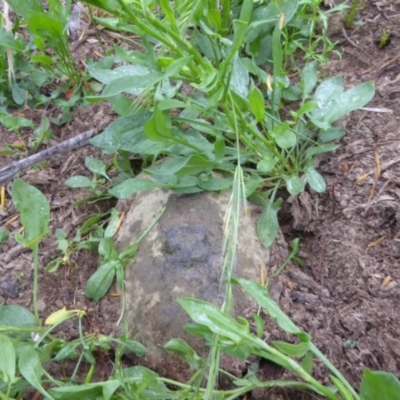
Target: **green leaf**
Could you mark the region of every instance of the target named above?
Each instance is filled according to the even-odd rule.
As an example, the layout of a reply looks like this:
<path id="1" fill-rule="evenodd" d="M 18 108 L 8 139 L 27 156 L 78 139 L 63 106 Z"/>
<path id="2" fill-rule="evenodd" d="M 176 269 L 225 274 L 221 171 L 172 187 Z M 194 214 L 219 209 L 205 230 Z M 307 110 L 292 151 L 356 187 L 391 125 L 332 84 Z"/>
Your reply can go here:
<path id="1" fill-rule="evenodd" d="M 0 244 L 3 243 L 8 240 L 10 233 L 8 230 L 0 230 Z"/>
<path id="2" fill-rule="evenodd" d="M 283 53 L 282 49 L 281 38 L 281 28 L 280 30 L 278 23 L 273 31 L 272 42 L 273 67 L 274 82 L 275 84 L 275 79 L 280 75 L 282 68 Z M 274 89 L 275 91 L 275 86 Z"/>
<path id="3" fill-rule="evenodd" d="M 249 336 L 249 325 L 246 321 L 240 320 L 244 323 L 239 323 L 216 307 L 212 304 L 198 299 L 188 298 L 181 298 L 176 301 L 186 310 L 192 320 L 199 324 L 204 325 L 213 332 L 224 337 L 231 339 L 234 343 L 239 344 Z"/>
<path id="4" fill-rule="evenodd" d="M 212 177 L 212 176 L 207 179 L 199 179 L 197 185 L 203 189 L 209 191 L 220 191 L 228 189 L 232 186 L 234 180 L 230 179 L 223 179 L 225 178 Z"/>
<path id="5" fill-rule="evenodd" d="M 302 71 L 300 85 L 303 90 L 303 99 L 306 99 L 310 95 L 316 84 L 318 79 L 317 71 L 318 65 L 317 61 L 313 61 L 306 64 Z"/>
<path id="6" fill-rule="evenodd" d="M 356 86 L 344 92 L 343 81 L 341 77 L 333 77 L 321 83 L 318 87 L 314 95 L 314 99 L 318 105 L 317 109 L 311 112 L 309 116 L 311 120 L 315 125 L 324 130 L 331 128 L 332 123 L 354 110 L 364 106 L 373 98 L 375 91 L 374 84 L 371 82 L 366 82 Z"/>
<path id="7" fill-rule="evenodd" d="M 193 370 L 205 364 L 205 362 L 202 358 L 198 356 L 194 349 L 192 349 L 184 340 L 177 338 L 179 339 L 173 339 L 168 342 L 164 345 L 164 350 L 171 351 L 180 355 L 185 361 L 189 366 L 191 370 Z"/>
<path id="8" fill-rule="evenodd" d="M 104 260 L 109 261 L 118 259 L 118 251 L 114 241 L 112 237 L 105 237 L 100 240 L 100 242 L 98 248 L 98 252 L 101 257 L 103 257 Z"/>
<path id="9" fill-rule="evenodd" d="M 249 74 L 247 69 L 241 61 L 240 57 L 236 57 L 233 63 L 233 67 L 230 82 L 230 87 L 235 93 L 243 98 L 247 98 L 249 91 L 249 85 L 250 81 Z"/>
<path id="10" fill-rule="evenodd" d="M 20 214 L 21 222 L 25 229 L 26 239 L 29 242 L 35 241 L 31 246 L 38 246 L 40 238 L 41 238 L 48 233 L 48 226 L 50 218 L 50 209 L 49 204 L 45 196 L 35 187 L 21 180 L 17 179 L 13 182 L 12 193 L 12 198 L 13 202 Z"/>
<path id="11" fill-rule="evenodd" d="M 0 375 L 5 383 L 13 383 L 15 379 L 15 373 L 16 355 L 14 347 L 12 342 L 8 336 L 0 334 Z"/>
<path id="12" fill-rule="evenodd" d="M 277 161 L 275 158 L 271 157 L 265 157 L 260 161 L 258 162 L 257 166 L 257 170 L 261 172 L 267 172 L 272 171 L 275 166 L 277 162 Z"/>
<path id="13" fill-rule="evenodd" d="M 39 356 L 33 347 L 29 345 L 24 345 L 21 350 L 18 361 L 18 365 L 19 371 L 24 378 L 37 390 L 46 398 L 54 399 L 43 389 L 41 382 L 41 377 L 45 372 L 42 367 L 41 362 Z"/>
<path id="14" fill-rule="evenodd" d="M 295 334 L 299 334 L 303 333 L 283 312 L 279 307 L 276 302 L 271 299 L 266 288 L 262 286 L 258 283 L 253 281 L 248 281 L 244 279 L 239 278 L 232 280 L 238 283 L 259 305 L 267 311 L 271 318 L 275 319 L 281 329 L 288 333 Z"/>
<path id="15" fill-rule="evenodd" d="M 152 117 L 151 113 L 146 112 L 142 113 L 137 113 L 127 116 L 119 118 L 108 126 L 101 134 L 96 136 L 89 141 L 91 145 L 101 148 L 105 153 L 112 154 L 120 150 L 122 150 L 134 153 L 138 153 L 137 147 L 147 142 L 154 149 L 154 153 L 147 153 L 150 154 L 156 154 L 163 148 L 163 144 L 158 145 L 153 142 L 148 140 L 144 132 L 144 126 L 148 120 Z"/>
<path id="16" fill-rule="evenodd" d="M 265 326 L 265 325 L 262 319 L 258 314 L 254 314 L 253 317 L 255 321 L 256 326 L 257 336 L 258 338 L 262 339 L 264 338 Z"/>
<path id="17" fill-rule="evenodd" d="M 4 28 L 0 28 L 0 46 L 3 46 L 14 51 L 19 52 L 23 50 L 23 46 L 21 42 L 17 41 L 10 32 L 6 32 Z"/>
<path id="18" fill-rule="evenodd" d="M 188 157 L 177 157 L 167 160 L 161 164 L 153 166 L 151 168 L 144 170 L 152 174 L 163 176 L 171 175 L 175 174 L 179 176 L 188 175 L 193 175 L 210 170 L 214 166 L 214 162 L 208 160 L 201 156 L 197 155 L 193 155 Z"/>
<path id="19" fill-rule="evenodd" d="M 372 371 L 367 368 L 363 372 L 363 377 L 361 382 L 360 391 L 360 400 L 396 400 L 400 399 L 400 381 L 392 374 L 387 372 L 379 371 Z"/>
<path id="20" fill-rule="evenodd" d="M 324 179 L 320 173 L 315 170 L 312 166 L 310 166 L 305 169 L 305 174 L 307 181 L 312 189 L 316 191 L 317 193 L 321 193 L 325 191 L 326 189 L 326 183 Z"/>
<path id="21" fill-rule="evenodd" d="M 291 195 L 297 195 L 303 192 L 305 187 L 304 181 L 299 177 L 296 175 L 288 177 L 284 175 L 284 178 L 288 191 Z"/>
<path id="22" fill-rule="evenodd" d="M 277 341 L 272 341 L 272 343 L 277 349 L 283 353 L 292 357 L 302 357 L 307 353 L 310 348 L 310 344 L 308 343 L 291 344 L 289 343 Z"/>
<path id="23" fill-rule="evenodd" d="M 317 107 L 317 103 L 314 101 L 309 101 L 305 103 L 304 103 L 298 111 L 297 114 L 298 117 L 303 115 L 312 111 Z"/>
<path id="24" fill-rule="evenodd" d="M 36 326 L 36 320 L 33 314 L 24 308 L 20 306 L 16 305 L 2 305 L 0 308 L 0 325 L 13 327 L 20 328 L 32 328 Z"/>
<path id="25" fill-rule="evenodd" d="M 308 374 L 312 374 L 313 362 L 313 354 L 310 350 L 305 356 L 301 362 L 301 366 Z"/>
<path id="26" fill-rule="evenodd" d="M 115 276 L 115 269 L 119 261 L 117 260 L 112 260 L 101 265 L 97 271 L 90 277 L 86 284 L 85 294 L 87 298 L 93 301 L 99 301 L 107 292 L 111 286 Z"/>
<path id="27" fill-rule="evenodd" d="M 138 89 L 152 88 L 155 84 L 161 80 L 163 76 L 160 73 L 152 72 L 145 75 L 133 76 L 127 76 L 113 80 L 106 86 L 102 93 L 100 97 L 105 98 L 111 97 L 123 92 L 127 93 L 131 93 L 133 90 Z"/>
<path id="28" fill-rule="evenodd" d="M 60 387 L 53 388 L 49 389 L 49 393 L 52 395 L 55 400 L 95 400 L 100 399 L 109 400 L 111 396 L 120 385 L 122 383 L 118 380 L 114 379 L 110 379 L 105 382 L 93 383 L 89 383 L 82 385 L 67 385 Z"/>
<path id="29" fill-rule="evenodd" d="M 262 121 L 264 119 L 265 109 L 265 103 L 264 98 L 261 92 L 257 87 L 253 87 L 249 95 L 249 101 L 250 109 L 253 114 L 258 122 Z"/>
<path id="30" fill-rule="evenodd" d="M 343 128 L 339 128 L 333 127 L 319 133 L 319 138 L 323 144 L 324 143 L 339 139 L 345 135 L 345 129 Z"/>
<path id="31" fill-rule="evenodd" d="M 97 174 L 103 176 L 108 180 L 110 180 L 106 172 L 106 167 L 104 163 L 100 160 L 94 157 L 88 156 L 85 159 L 85 165 L 92 173 Z"/>
<path id="32" fill-rule="evenodd" d="M 135 101 L 127 96 L 123 94 L 119 94 L 109 98 L 108 100 L 110 104 L 116 113 L 121 116 L 126 116 L 131 114 L 135 104 Z"/>
<path id="33" fill-rule="evenodd" d="M 123 346 L 127 347 L 125 348 L 132 352 L 138 357 L 143 357 L 146 353 L 147 351 L 145 347 L 140 343 L 136 341 L 128 339 L 123 339 L 122 342 Z"/>
<path id="34" fill-rule="evenodd" d="M 95 183 L 90 179 L 84 176 L 78 175 L 79 176 L 75 176 L 68 178 L 65 182 L 65 183 L 68 187 L 75 188 L 88 188 L 95 187 Z"/>
<path id="35" fill-rule="evenodd" d="M 150 190 L 159 187 L 163 187 L 164 185 L 160 183 L 147 179 L 134 178 L 132 179 L 128 179 L 124 181 L 120 184 L 116 186 L 109 190 L 109 193 L 113 196 L 120 199 L 122 198 L 126 198 L 137 192 L 142 191 Z"/>
<path id="36" fill-rule="evenodd" d="M 327 152 L 336 150 L 339 146 L 340 145 L 334 144 L 322 144 L 324 145 L 314 146 L 307 148 L 305 155 L 305 159 L 307 159 L 313 157 L 314 155 L 321 154 Z"/>
<path id="37" fill-rule="evenodd" d="M 278 233 L 279 227 L 277 216 L 279 210 L 283 200 L 279 199 L 273 203 L 269 201 L 265 207 L 262 214 L 257 223 L 257 232 L 258 238 L 263 246 L 267 248 L 272 245 Z"/>
<path id="38" fill-rule="evenodd" d="M 288 149 L 292 147 L 296 144 L 297 141 L 295 133 L 291 130 L 287 129 L 283 130 L 276 135 L 275 137 L 275 141 L 280 148 L 284 149 Z"/>

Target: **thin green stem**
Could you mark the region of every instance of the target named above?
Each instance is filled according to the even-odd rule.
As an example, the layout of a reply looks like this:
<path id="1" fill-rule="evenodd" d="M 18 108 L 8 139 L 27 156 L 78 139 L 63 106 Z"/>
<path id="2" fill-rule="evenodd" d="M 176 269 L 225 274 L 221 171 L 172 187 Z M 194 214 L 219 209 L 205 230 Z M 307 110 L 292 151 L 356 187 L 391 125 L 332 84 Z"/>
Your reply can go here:
<path id="1" fill-rule="evenodd" d="M 40 325 L 40 321 L 38 309 L 38 271 L 39 261 L 38 256 L 39 250 L 38 243 L 35 243 L 34 248 L 33 246 L 34 266 L 34 272 L 33 293 L 33 305 L 34 313 L 36 320 L 37 324 Z"/>

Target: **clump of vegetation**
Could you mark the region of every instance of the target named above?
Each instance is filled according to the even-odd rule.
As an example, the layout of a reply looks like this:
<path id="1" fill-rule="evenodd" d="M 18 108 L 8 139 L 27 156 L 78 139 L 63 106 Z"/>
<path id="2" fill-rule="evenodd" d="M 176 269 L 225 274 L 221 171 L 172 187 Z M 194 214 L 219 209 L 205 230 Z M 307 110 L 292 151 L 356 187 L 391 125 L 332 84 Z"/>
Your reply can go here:
<path id="1" fill-rule="evenodd" d="M 88 187 L 97 196 L 124 198 L 135 192 L 160 187 L 186 193 L 233 188 L 234 204 L 248 198 L 262 205 L 263 209 L 256 231 L 264 247 L 272 246 L 278 231 L 277 214 L 283 199 L 277 197 L 278 189 L 285 188 L 292 195 L 299 195 L 308 184 L 315 192 L 324 192 L 326 183 L 315 167 L 314 156 L 334 150 L 345 131 L 332 125 L 338 119 L 369 102 L 374 94 L 374 85 L 367 82 L 345 91 L 341 77 L 333 77 L 320 82 L 318 76 L 318 55 L 311 39 L 319 12 L 318 2 L 305 1 L 314 16 L 311 25 L 297 0 L 263 2 L 189 1 L 89 0 L 90 4 L 108 12 L 112 16 L 94 17 L 97 23 L 125 34 L 140 36 L 143 51 L 114 48 L 114 53 L 88 66 L 86 77 L 76 66 L 71 56 L 65 34 L 67 16 L 61 3 L 51 0 L 47 11 L 37 2 L 9 2 L 22 19 L 34 41 L 28 44 L 3 31 L 2 49 L 13 47 L 28 67 L 37 71 L 42 83 L 51 78 L 50 70 L 68 76 L 77 89 L 72 105 L 84 92 L 82 84 L 89 76 L 102 84 L 101 91 L 88 93 L 85 100 L 92 102 L 107 99 L 120 117 L 90 142 L 114 157 L 113 163 L 120 176 L 110 179 L 106 165 L 90 157 L 85 163 L 93 174 L 93 180 L 82 176 L 71 178 L 67 183 L 73 187 Z M 34 251 L 34 315 L 20 307 L 4 306 L 0 308 L 0 398 L 21 398 L 30 385 L 48 399 L 122 399 L 126 398 L 199 399 L 235 399 L 256 388 L 283 386 L 308 390 L 333 400 L 343 398 L 368 400 L 399 392 L 400 382 L 390 373 L 365 371 L 359 394 L 311 341 L 310 336 L 295 325 L 269 296 L 268 289 L 254 282 L 232 279 L 236 244 L 232 237 L 222 271 L 225 277 L 227 297 L 231 285 L 238 284 L 273 318 L 281 329 L 296 338 L 296 344 L 278 342 L 266 343 L 262 338 L 266 328 L 258 314 L 253 317 L 258 332 L 251 334 L 248 321 L 242 318 L 235 320 L 229 316 L 229 307 L 219 308 L 200 300 L 187 298 L 178 301 L 197 325 L 191 330 L 212 345 L 210 359 L 204 361 L 180 338 L 166 344 L 165 348 L 181 355 L 193 371 L 193 378 L 187 383 L 172 381 L 140 366 L 125 368 L 120 360 L 127 348 L 138 356 L 146 354 L 143 346 L 124 335 L 118 338 L 83 333 L 81 321 L 85 313 L 80 310 L 59 310 L 45 321 L 49 328 L 41 327 L 37 303 L 39 242 L 48 233 L 49 207 L 44 195 L 18 179 L 13 185 L 13 200 L 20 213 L 26 236 L 16 235 L 16 239 Z M 100 300 L 115 279 L 123 291 L 125 261 L 135 255 L 138 243 L 119 254 L 112 239 L 118 216 L 112 211 L 109 226 L 100 229 L 82 245 L 79 234 L 71 244 L 63 232 L 57 232 L 58 244 L 64 256 L 48 266 L 50 272 L 69 262 L 70 249 L 95 247 L 101 258 L 100 268 L 87 282 L 86 293 L 91 299 Z M 270 360 L 291 372 L 294 380 L 279 382 L 258 380 L 256 362 L 243 379 L 232 378 L 233 390 L 216 390 L 221 351 L 245 360 L 252 355 Z M 109 350 L 112 343 L 116 346 L 115 368 L 107 382 L 91 382 L 97 359 L 92 352 Z M 64 342 L 52 335 L 52 329 L 70 318 L 78 318 L 79 339 Z M 76 368 L 71 376 L 60 379 L 46 371 L 46 362 L 77 359 Z M 27 98 L 37 101 L 40 97 L 16 78 L 15 88 L 3 93 L 21 105 Z M 314 359 L 320 360 L 330 371 L 330 387 L 312 377 Z M 154 180 L 137 179 L 130 168 L 131 158 L 142 159 L 144 169 Z M 307 48 L 307 63 L 301 67 L 291 64 L 295 52 Z M 91 365 L 83 383 L 76 383 L 77 372 L 84 360 Z M 228 226 L 237 230 L 239 213 L 231 210 Z M 292 81 L 289 75 L 289 65 L 300 70 L 299 80 Z M 100 220 L 94 218 L 85 228 L 92 229 Z M 34 43 L 36 52 L 25 59 Z M 206 387 L 200 386 L 206 373 L 208 377 Z M 55 53 L 51 56 L 46 53 L 49 46 Z M 224 178 L 212 175 L 217 170 Z M 162 164 L 153 161 L 166 158 Z"/>
<path id="2" fill-rule="evenodd" d="M 365 3 L 366 0 L 352 0 L 349 8 L 345 15 L 345 29 L 349 29 L 353 28 L 354 20 L 360 10 L 364 7 Z"/>

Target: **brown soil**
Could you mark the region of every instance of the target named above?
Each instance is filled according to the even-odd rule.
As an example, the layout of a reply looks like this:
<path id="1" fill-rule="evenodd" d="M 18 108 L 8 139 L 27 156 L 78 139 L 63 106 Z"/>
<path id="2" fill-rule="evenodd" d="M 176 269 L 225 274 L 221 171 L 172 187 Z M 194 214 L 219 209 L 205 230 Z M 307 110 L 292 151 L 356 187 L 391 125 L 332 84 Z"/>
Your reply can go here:
<path id="1" fill-rule="evenodd" d="M 319 167 L 328 183 L 328 189 L 325 194 L 306 193 L 287 202 L 281 214 L 282 228 L 288 240 L 301 236 L 301 256 L 306 268 L 291 265 L 272 284 L 271 291 L 281 307 L 297 325 L 310 334 L 313 341 L 354 386 L 358 388 L 364 367 L 391 372 L 400 378 L 400 321 L 398 308 L 400 293 L 400 115 L 400 5 L 389 1 L 367 2 L 357 18 L 363 24 L 344 32 L 340 21 L 330 30 L 344 59 L 331 61 L 324 71 L 325 76 L 343 75 L 347 86 L 373 80 L 376 86 L 376 96 L 365 109 L 354 112 L 339 123 L 347 128 L 340 148 L 323 159 Z M 98 258 L 85 249 L 73 255 L 69 266 L 62 267 L 54 274 L 45 273 L 44 268 L 50 260 L 60 256 L 55 244 L 55 236 L 51 235 L 44 240 L 40 248 L 39 311 L 43 318 L 62 307 L 86 309 L 88 313 L 85 323 L 87 331 L 109 334 L 113 332 L 120 312 L 120 298 L 111 295 L 96 303 L 87 301 L 84 293 L 85 283 L 98 266 Z M 111 201 L 77 207 L 74 202 L 88 195 L 87 191 L 71 189 L 63 185 L 66 179 L 77 174 L 91 176 L 84 164 L 85 156 L 92 155 L 107 160 L 97 149 L 88 146 L 50 160 L 44 168 L 23 173 L 21 178 L 37 186 L 48 198 L 52 210 L 50 229 L 63 228 L 71 240 L 80 226 L 93 213 L 104 212 L 114 205 Z M 15 245 L 11 237 L 0 249 L 0 303 L 18 304 L 32 310 L 32 253 Z M 53 127 L 55 141 L 64 140 L 93 127 L 100 130 L 115 117 L 105 102 L 74 111 L 70 124 L 61 128 Z M 254 393 L 253 398 L 279 399 L 310 398 L 306 393 L 295 393 L 280 389 L 261 394 Z M 5 210 L 0 211 L 1 226 L 17 214 L 10 200 L 11 187 L 9 183 Z M 260 369 L 266 379 L 284 377 L 284 372 L 266 363 Z M 0 148 L 17 140 L 17 136 L 0 127 Z M 66 337 L 77 337 L 77 326 L 71 321 L 59 333 Z M 327 383 L 328 375 L 325 367 L 318 363 L 314 369 L 315 377 Z M 390 35 L 390 43 L 381 50 L 377 46 L 384 28 Z M 268 338 L 286 338 L 277 329 L 268 327 Z M 93 54 L 93 42 L 81 44 L 77 50 Z M 6 227 L 14 233 L 21 227 L 16 219 Z M 13 160 L 9 157 L 1 157 L 0 168 Z M 32 133 L 27 131 L 21 135 L 28 141 Z"/>

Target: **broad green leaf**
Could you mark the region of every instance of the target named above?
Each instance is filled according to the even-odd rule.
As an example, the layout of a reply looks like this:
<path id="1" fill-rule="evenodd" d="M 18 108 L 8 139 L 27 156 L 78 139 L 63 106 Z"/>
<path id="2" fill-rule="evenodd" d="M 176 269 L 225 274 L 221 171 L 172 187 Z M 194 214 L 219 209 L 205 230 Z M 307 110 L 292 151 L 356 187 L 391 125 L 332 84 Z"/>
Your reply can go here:
<path id="1" fill-rule="evenodd" d="M 28 29 L 35 35 L 42 38 L 46 38 L 46 39 L 56 43 L 60 46 L 67 43 L 66 37 L 65 35 L 64 26 L 60 20 L 53 18 L 47 14 L 43 12 L 33 12 L 29 14 L 27 19 L 28 25 Z"/>
<path id="2" fill-rule="evenodd" d="M 283 98 L 286 100 L 291 101 L 295 101 L 299 100 L 302 96 L 302 91 L 299 87 L 291 85 L 289 87 L 284 89 L 282 93 Z"/>
<path id="3" fill-rule="evenodd" d="M 318 65 L 317 61 L 311 61 L 305 65 L 301 74 L 301 81 L 300 85 L 303 90 L 303 99 L 304 99 L 308 98 L 317 83 L 318 77 L 317 71 Z"/>
<path id="4" fill-rule="evenodd" d="M 181 298 L 176 301 L 186 310 L 192 320 L 199 324 L 204 325 L 213 332 L 224 337 L 231 339 L 234 343 L 239 344 L 250 335 L 248 322 L 241 320 L 244 323 L 238 323 L 231 317 L 223 312 L 212 304 L 198 299 L 188 298 Z"/>
<path id="5" fill-rule="evenodd" d="M 68 178 L 65 182 L 65 183 L 68 187 L 75 188 L 87 188 L 94 187 L 95 183 L 90 179 L 84 176 L 79 175 Z"/>
<path id="6" fill-rule="evenodd" d="M 128 116 L 122 117 L 112 123 L 100 134 L 90 140 L 90 144 L 100 148 L 105 152 L 109 154 L 113 154 L 119 150 L 122 150 L 134 153 L 141 153 L 143 149 L 147 146 L 148 152 L 145 154 L 158 154 L 164 147 L 163 143 L 158 144 L 151 141 L 147 138 L 144 132 L 144 126 L 148 120 L 152 117 L 151 113 L 143 112 L 145 113 L 136 113 Z"/>
<path id="7" fill-rule="evenodd" d="M 211 177 L 207 179 L 199 179 L 197 185 L 203 189 L 209 191 L 219 191 L 229 189 L 232 185 L 233 181 L 232 179 L 228 179 L 213 177 Z"/>
<path id="8" fill-rule="evenodd" d="M 354 110 L 364 106 L 373 98 L 375 91 L 374 84 L 371 82 L 366 82 L 356 86 L 344 92 L 343 82 L 341 77 L 333 77 L 321 83 L 318 87 L 315 93 L 314 98 L 318 105 L 317 109 L 316 109 L 309 114 L 310 119 L 315 125 L 324 130 L 331 128 L 332 123 Z"/>
<path id="9" fill-rule="evenodd" d="M 277 161 L 275 158 L 271 157 L 265 157 L 260 161 L 258 162 L 257 166 L 257 170 L 261 172 L 268 172 L 272 170 L 275 166 L 277 162 Z"/>
<path id="10" fill-rule="evenodd" d="M 135 104 L 135 101 L 127 96 L 123 94 L 119 94 L 109 98 L 108 100 L 110 104 L 116 113 L 120 116 L 126 116 L 131 114 Z"/>
<path id="11" fill-rule="evenodd" d="M 109 193 L 113 196 L 117 198 L 126 198 L 137 192 L 142 191 L 150 190 L 155 188 L 165 186 L 161 183 L 157 182 L 147 179 L 134 178 L 132 179 L 128 179 L 124 181 L 120 184 L 116 186 L 109 190 Z"/>
<path id="12" fill-rule="evenodd" d="M 397 377 L 390 373 L 381 371 L 372 371 L 366 367 L 363 372 L 363 377 L 361 382 L 360 391 L 360 400 L 396 400 L 400 399 L 400 382 Z"/>
<path id="13" fill-rule="evenodd" d="M 294 334 L 298 334 L 303 333 L 284 313 L 279 307 L 276 302 L 271 299 L 266 288 L 258 283 L 253 281 L 248 281 L 241 278 L 235 278 L 233 281 L 239 283 L 242 288 L 252 297 L 253 297 L 258 304 L 267 311 L 271 318 L 275 319 L 281 329 L 288 333 Z"/>
<path id="14" fill-rule="evenodd" d="M 268 202 L 264 209 L 262 214 L 257 223 L 257 234 L 258 238 L 263 246 L 267 248 L 271 246 L 275 240 L 278 233 L 279 227 L 277 216 L 279 210 L 282 203 L 282 199 L 277 199 L 274 203 Z"/>
<path id="15" fill-rule="evenodd" d="M 98 252 L 101 257 L 103 257 L 104 260 L 109 261 L 114 260 L 118 258 L 118 251 L 114 241 L 112 237 L 105 237 L 100 240 L 100 242 L 98 248 Z"/>
<path id="16" fill-rule="evenodd" d="M 10 32 L 6 32 L 4 28 L 0 28 L 0 46 L 3 46 L 14 51 L 19 52 L 23 50 L 23 46 L 21 42 L 17 41 Z"/>
<path id="17" fill-rule="evenodd" d="M 103 176 L 108 180 L 110 180 L 106 172 L 106 167 L 104 163 L 100 160 L 94 157 L 88 156 L 85 159 L 85 165 L 92 173 L 97 174 Z"/>
<path id="18" fill-rule="evenodd" d="M 315 170 L 312 166 L 310 166 L 305 169 L 305 174 L 307 181 L 312 189 L 316 191 L 317 193 L 321 193 L 325 191 L 326 189 L 326 183 L 324 179 L 320 173 Z"/>
<path id="19" fill-rule="evenodd" d="M 161 381 L 156 378 L 160 377 L 153 371 L 147 368 L 140 366 L 133 367 L 122 369 L 122 375 L 124 379 L 132 382 L 136 382 L 136 384 L 131 386 L 132 392 L 133 390 L 136 398 L 145 400 L 150 399 L 164 399 L 162 400 L 176 399 L 176 395 L 167 388 L 165 384 Z"/>
<path id="20" fill-rule="evenodd" d="M 45 372 L 43 368 L 38 354 L 33 347 L 29 345 L 26 345 L 22 347 L 19 355 L 18 364 L 19 371 L 24 378 L 37 390 L 46 398 L 54 399 L 46 392 L 41 383 L 41 377 Z"/>
<path id="21" fill-rule="evenodd" d="M 97 80 L 105 84 L 109 84 L 113 81 L 120 78 L 137 76 L 140 77 L 150 74 L 150 72 L 148 68 L 142 65 L 126 65 L 118 67 L 114 69 L 103 69 L 97 64 L 94 65 L 90 66 L 89 65 L 87 69 L 90 75 Z M 140 91 L 130 94 L 138 95 L 142 92 Z"/>
<path id="22" fill-rule="evenodd" d="M 272 341 L 272 343 L 277 349 L 283 353 L 292 357 L 303 357 L 310 349 L 310 344 L 308 343 L 291 344 L 289 343 L 277 341 Z"/>
<path id="23" fill-rule="evenodd" d="M 179 175 L 186 175 L 195 174 L 209 170 L 214 166 L 214 162 L 212 162 L 198 155 L 193 155 L 189 157 L 177 157 L 167 160 L 161 164 L 153 166 L 151 168 L 144 170 L 152 174 L 163 176 L 176 174 Z"/>
<path id="24" fill-rule="evenodd" d="M 345 129 L 343 128 L 339 128 L 333 127 L 319 133 L 319 138 L 323 144 L 324 143 L 339 139 L 345 135 Z"/>
<path id="25" fill-rule="evenodd" d="M 20 328 L 32 328 L 36 326 L 36 320 L 33 314 L 26 309 L 20 306 L 16 305 L 2 305 L 0 308 L 0 325 L 13 327 Z"/>
<path id="26" fill-rule="evenodd" d="M 297 195 L 303 192 L 305 187 L 304 181 L 299 177 L 296 175 L 294 175 L 289 177 L 285 176 L 284 177 L 288 191 L 291 195 Z"/>
<path id="27" fill-rule="evenodd" d="M 103 98 L 107 98 L 118 94 L 123 92 L 128 93 L 135 89 L 140 89 L 151 88 L 158 82 L 162 79 L 162 75 L 156 72 L 152 72 L 146 75 L 138 76 L 127 76 L 113 80 L 106 86 L 102 93 L 100 97 Z"/>
<path id="28" fill-rule="evenodd" d="M 128 350 L 132 352 L 138 357 L 143 357 L 146 353 L 147 351 L 145 347 L 140 343 L 136 341 L 127 339 L 128 340 L 123 340 L 123 344 Z"/>
<path id="29" fill-rule="evenodd" d="M 27 91 L 19 86 L 15 83 L 12 83 L 11 85 L 12 95 L 13 99 L 16 104 L 21 105 L 26 101 L 27 95 Z"/>
<path id="30" fill-rule="evenodd" d="M 172 138 L 171 134 L 169 129 L 162 130 L 160 131 L 157 126 L 158 125 L 160 125 L 160 120 L 157 124 L 156 118 L 152 118 L 146 123 L 144 127 L 144 131 L 148 139 L 155 142 L 163 142 L 170 141 Z"/>
<path id="31" fill-rule="evenodd" d="M 0 375 L 6 383 L 13 383 L 15 379 L 15 373 L 16 355 L 13 343 L 8 336 L 1 334 L 0 335 Z"/>
<path id="32" fill-rule="evenodd" d="M 87 400 L 110 399 L 115 390 L 120 386 L 121 382 L 116 379 L 110 379 L 105 382 L 93 383 L 89 383 L 81 385 L 67 385 L 60 387 L 53 388 L 49 389 L 49 392 L 55 400 Z"/>
<path id="33" fill-rule="evenodd" d="M 25 229 L 26 239 L 30 242 L 36 240 L 36 242 L 32 244 L 34 246 L 39 244 L 38 240 L 46 234 L 48 233 L 48 226 L 50 218 L 50 209 L 49 204 L 45 196 L 35 187 L 21 180 L 17 179 L 13 182 L 12 193 L 12 200 L 17 209 L 20 214 L 21 222 Z"/>
<path id="34" fill-rule="evenodd" d="M 115 269 L 119 261 L 115 260 L 112 260 L 101 265 L 98 269 L 89 279 L 86 284 L 86 290 L 85 288 L 86 297 L 93 301 L 97 301 L 101 299 L 107 292 L 111 286 L 115 276 Z"/>
<path id="35" fill-rule="evenodd" d="M 236 57 L 233 63 L 233 67 L 230 82 L 230 88 L 238 95 L 243 98 L 247 98 L 249 91 L 249 85 L 250 81 L 249 74 L 247 69 L 241 61 L 240 57 Z"/>
<path id="36" fill-rule="evenodd" d="M 165 76 L 166 78 L 171 77 L 179 73 L 180 70 L 184 67 L 192 60 L 192 56 L 188 56 L 186 57 L 182 57 L 178 59 L 173 61 L 165 70 Z"/>
<path id="37" fill-rule="evenodd" d="M 288 129 L 284 130 L 283 130 L 276 135 L 275 137 L 275 141 L 280 148 L 284 149 L 288 149 L 292 147 L 296 144 L 297 139 L 295 133 Z"/>
<path id="38" fill-rule="evenodd" d="M 249 101 L 250 109 L 253 114 L 258 122 L 262 121 L 264 119 L 265 109 L 265 103 L 264 98 L 261 92 L 257 87 L 253 87 L 249 95 Z"/>
<path id="39" fill-rule="evenodd" d="M 309 101 L 305 103 L 304 103 L 298 111 L 296 115 L 301 116 L 312 111 L 317 107 L 317 103 L 314 101 Z"/>
<path id="40" fill-rule="evenodd" d="M 179 339 L 173 339 L 168 342 L 164 345 L 164 349 L 179 354 L 185 361 L 189 366 L 191 370 L 193 370 L 205 364 L 205 362 L 202 358 L 198 356 L 194 349 L 192 349 L 184 340 L 177 338 Z"/>
<path id="41" fill-rule="evenodd" d="M 313 157 L 314 155 L 321 154 L 327 152 L 336 150 L 339 146 L 340 145 L 334 144 L 322 144 L 324 145 L 314 146 L 307 148 L 305 155 L 305 159 L 307 159 Z"/>

